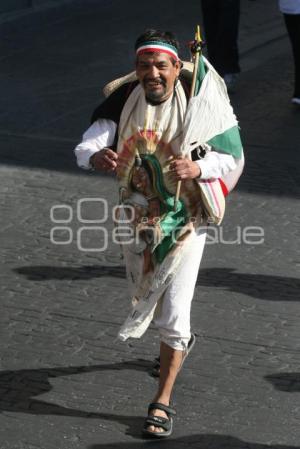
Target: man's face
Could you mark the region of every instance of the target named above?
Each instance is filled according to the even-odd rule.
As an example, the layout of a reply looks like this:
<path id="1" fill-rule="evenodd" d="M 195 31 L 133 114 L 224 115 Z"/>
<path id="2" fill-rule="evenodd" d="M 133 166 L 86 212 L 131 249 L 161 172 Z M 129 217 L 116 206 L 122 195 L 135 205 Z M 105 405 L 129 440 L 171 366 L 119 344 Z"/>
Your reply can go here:
<path id="1" fill-rule="evenodd" d="M 180 68 L 180 63 L 178 60 L 174 65 L 169 55 L 165 53 L 145 53 L 137 56 L 136 67 L 136 71 L 137 77 L 144 89 L 145 93 L 147 99 L 154 103 L 159 103 L 164 101 L 172 95 L 174 88 L 175 79 L 179 76 Z"/>

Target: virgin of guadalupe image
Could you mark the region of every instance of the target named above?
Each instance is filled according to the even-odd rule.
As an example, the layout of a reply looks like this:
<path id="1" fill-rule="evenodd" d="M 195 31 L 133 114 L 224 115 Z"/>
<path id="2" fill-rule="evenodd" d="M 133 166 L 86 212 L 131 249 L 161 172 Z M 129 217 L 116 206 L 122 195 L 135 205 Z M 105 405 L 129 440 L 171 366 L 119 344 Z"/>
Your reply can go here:
<path id="1" fill-rule="evenodd" d="M 167 191 L 164 184 L 162 170 L 159 162 L 154 155 L 137 155 L 129 177 L 129 189 L 123 193 L 124 204 L 132 206 L 132 224 L 134 228 L 134 232 L 136 244 L 136 248 L 131 247 L 134 252 L 143 252 L 144 257 L 143 272 L 145 274 L 154 269 L 155 264 L 160 264 L 164 259 L 174 244 L 181 228 L 186 224 L 187 218 L 187 214 L 183 201 L 179 200 L 174 211 L 174 195 Z"/>

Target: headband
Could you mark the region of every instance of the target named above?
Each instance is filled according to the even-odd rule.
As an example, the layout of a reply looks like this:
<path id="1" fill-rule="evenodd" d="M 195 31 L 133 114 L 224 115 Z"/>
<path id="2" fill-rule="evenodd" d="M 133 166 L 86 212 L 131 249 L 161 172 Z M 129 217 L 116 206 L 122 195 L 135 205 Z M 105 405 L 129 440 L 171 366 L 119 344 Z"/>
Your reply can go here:
<path id="1" fill-rule="evenodd" d="M 144 53 L 151 52 L 155 52 L 166 53 L 173 57 L 176 61 L 179 59 L 178 54 L 176 47 L 170 44 L 166 43 L 162 41 L 147 41 L 145 42 L 144 42 L 137 48 L 136 53 L 137 56 Z"/>

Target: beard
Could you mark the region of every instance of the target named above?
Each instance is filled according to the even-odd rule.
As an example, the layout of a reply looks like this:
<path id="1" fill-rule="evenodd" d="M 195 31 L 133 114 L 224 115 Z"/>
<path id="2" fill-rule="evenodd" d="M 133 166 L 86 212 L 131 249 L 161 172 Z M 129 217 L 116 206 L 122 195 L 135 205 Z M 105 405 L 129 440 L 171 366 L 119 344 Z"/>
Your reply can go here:
<path id="1" fill-rule="evenodd" d="M 166 83 L 163 79 L 159 78 L 155 78 L 157 79 L 147 79 L 143 81 L 143 86 L 145 91 L 146 99 L 151 103 L 157 104 L 158 103 L 162 102 L 167 93 L 167 88 Z M 150 84 L 150 83 L 154 83 L 155 84 Z"/>

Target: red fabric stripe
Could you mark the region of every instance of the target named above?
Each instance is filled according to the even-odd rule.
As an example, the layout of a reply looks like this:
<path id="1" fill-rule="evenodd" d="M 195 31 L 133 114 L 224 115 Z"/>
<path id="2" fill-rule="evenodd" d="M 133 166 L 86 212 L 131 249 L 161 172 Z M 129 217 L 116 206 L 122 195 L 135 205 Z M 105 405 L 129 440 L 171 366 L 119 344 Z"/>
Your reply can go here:
<path id="1" fill-rule="evenodd" d="M 225 197 L 229 194 L 229 192 L 226 185 L 222 179 L 220 178 L 219 177 L 219 182 L 221 186 L 223 194 L 224 194 L 224 198 Z"/>
<path id="2" fill-rule="evenodd" d="M 138 55 L 141 54 L 149 52 L 153 53 L 154 52 L 162 53 L 166 53 L 173 57 L 173 58 L 177 60 L 177 58 L 173 51 L 169 51 L 166 49 L 161 49 L 149 47 L 145 49 L 143 49 L 137 52 Z"/>

